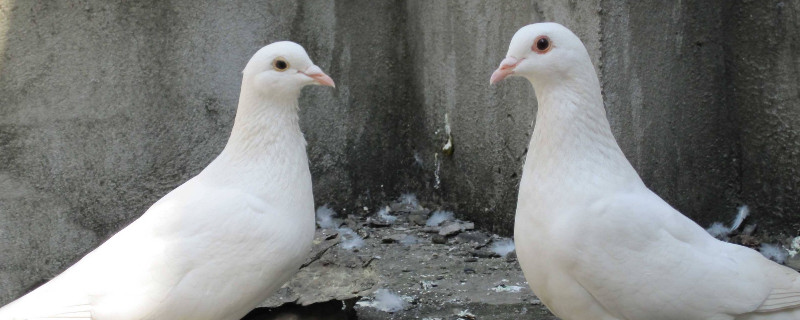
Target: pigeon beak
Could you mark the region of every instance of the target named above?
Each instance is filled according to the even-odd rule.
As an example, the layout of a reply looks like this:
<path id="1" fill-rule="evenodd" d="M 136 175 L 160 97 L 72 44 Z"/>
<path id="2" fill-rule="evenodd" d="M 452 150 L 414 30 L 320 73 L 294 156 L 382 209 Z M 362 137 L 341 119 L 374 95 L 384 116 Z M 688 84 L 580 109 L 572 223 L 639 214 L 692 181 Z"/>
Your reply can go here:
<path id="1" fill-rule="evenodd" d="M 313 79 L 317 84 L 325 86 L 335 87 L 334 81 L 317 66 L 313 65 L 304 71 L 299 72 Z"/>
<path id="2" fill-rule="evenodd" d="M 495 70 L 491 76 L 490 80 L 490 84 L 495 84 L 501 81 L 510 75 L 514 73 L 514 68 L 523 60 L 509 56 L 504 59 L 501 63 L 497 70 Z"/>

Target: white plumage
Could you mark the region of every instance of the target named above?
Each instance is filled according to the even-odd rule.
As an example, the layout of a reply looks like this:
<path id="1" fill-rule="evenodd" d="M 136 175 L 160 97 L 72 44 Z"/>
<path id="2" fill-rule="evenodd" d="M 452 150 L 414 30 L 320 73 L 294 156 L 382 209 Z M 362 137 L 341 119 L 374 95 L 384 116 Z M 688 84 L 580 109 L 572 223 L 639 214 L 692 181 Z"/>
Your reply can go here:
<path id="1" fill-rule="evenodd" d="M 541 23 L 523 27 L 514 35 L 506 58 L 492 76 L 491 82 L 495 83 L 510 75 L 524 76 L 533 84 L 539 105 L 536 122 L 521 180 L 515 223 L 515 240 L 519 261 L 532 290 L 558 316 L 566 320 L 583 319 L 670 319 L 679 320 L 702 319 L 800 319 L 800 280 L 797 272 L 768 260 L 754 250 L 714 239 L 702 228 L 678 212 L 647 188 L 621 151 L 613 136 L 605 114 L 599 83 L 588 53 L 579 39 L 565 27 L 554 23 Z"/>
<path id="2" fill-rule="evenodd" d="M 267 298 L 294 274 L 309 252 L 315 228 L 312 189 L 304 138 L 298 125 L 297 100 L 302 86 L 315 83 L 333 86 L 332 80 L 314 65 L 302 47 L 292 42 L 277 42 L 264 47 L 255 54 L 244 70 L 239 104 L 231 136 L 223 152 L 199 174 L 160 199 L 138 219 L 54 279 L 30 293 L 0 309 L 0 319 L 231 319 L 239 319 Z"/>

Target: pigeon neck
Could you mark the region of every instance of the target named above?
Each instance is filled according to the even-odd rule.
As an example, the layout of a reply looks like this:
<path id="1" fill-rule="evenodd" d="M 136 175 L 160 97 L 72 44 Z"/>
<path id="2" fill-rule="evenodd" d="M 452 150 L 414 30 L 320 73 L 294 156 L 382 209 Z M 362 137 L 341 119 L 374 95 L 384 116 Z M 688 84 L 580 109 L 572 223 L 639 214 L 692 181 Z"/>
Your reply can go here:
<path id="1" fill-rule="evenodd" d="M 288 155 L 287 153 L 301 153 L 305 155 L 306 142 L 299 126 L 297 95 L 286 95 L 275 99 L 275 94 L 268 98 L 253 90 L 247 90 L 247 84 L 244 83 L 231 135 L 223 153 L 229 159 L 266 159 Z"/>
<path id="2" fill-rule="evenodd" d="M 604 108 L 598 80 L 592 68 L 588 68 L 592 74 L 568 78 L 551 84 L 533 83 L 539 105 L 537 113 L 536 122 L 529 149 L 532 159 L 526 162 L 526 170 L 530 166 L 536 166 L 532 170 L 557 179 L 572 178 L 583 183 L 594 183 L 602 185 L 617 183 L 624 183 L 641 180 L 624 155 L 614 138 Z"/>

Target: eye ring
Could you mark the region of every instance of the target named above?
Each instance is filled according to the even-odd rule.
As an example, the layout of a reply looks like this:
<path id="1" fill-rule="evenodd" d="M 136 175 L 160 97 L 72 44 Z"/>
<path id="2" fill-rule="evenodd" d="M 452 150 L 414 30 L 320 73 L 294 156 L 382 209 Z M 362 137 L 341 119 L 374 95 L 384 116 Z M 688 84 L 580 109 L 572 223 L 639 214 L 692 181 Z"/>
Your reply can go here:
<path id="1" fill-rule="evenodd" d="M 274 59 L 272 65 L 274 70 L 275 70 L 279 72 L 283 72 L 289 69 L 290 65 L 288 61 L 284 58 L 283 57 L 279 57 Z"/>
<path id="2" fill-rule="evenodd" d="M 531 47 L 532 51 L 542 54 L 546 53 L 552 49 L 552 41 L 546 36 L 538 36 Z"/>

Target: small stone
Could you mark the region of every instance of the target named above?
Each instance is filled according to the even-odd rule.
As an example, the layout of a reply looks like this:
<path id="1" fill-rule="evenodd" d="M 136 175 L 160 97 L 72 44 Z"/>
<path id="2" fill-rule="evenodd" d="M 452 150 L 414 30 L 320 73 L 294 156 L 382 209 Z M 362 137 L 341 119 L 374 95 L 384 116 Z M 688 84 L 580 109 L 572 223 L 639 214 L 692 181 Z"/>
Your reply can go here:
<path id="1" fill-rule="evenodd" d="M 429 211 L 425 210 L 427 211 L 417 211 L 409 214 L 408 216 L 408 220 L 412 223 L 416 225 L 425 225 L 427 221 L 429 215 Z"/>
<path id="2" fill-rule="evenodd" d="M 377 219 L 372 217 L 367 217 L 367 222 L 370 226 L 375 227 L 381 228 L 390 226 L 392 224 L 387 221 L 381 219 Z"/>
<path id="3" fill-rule="evenodd" d="M 490 243 L 492 239 L 489 235 L 483 232 L 477 231 L 472 231 L 468 232 L 462 232 L 455 237 L 465 243 L 468 243 L 472 248 L 477 249 L 484 247 Z"/>
<path id="4" fill-rule="evenodd" d="M 427 233 L 439 233 L 440 231 L 440 227 L 436 226 L 425 226 L 427 227 L 423 227 L 421 231 Z"/>
<path id="5" fill-rule="evenodd" d="M 451 223 L 441 228 L 439 232 L 439 235 L 446 236 L 448 236 L 456 234 L 462 231 L 461 225 L 458 223 Z"/>
<path id="6" fill-rule="evenodd" d="M 541 300 L 537 299 L 532 299 L 531 302 L 532 305 L 540 305 L 542 304 Z"/>
<path id="7" fill-rule="evenodd" d="M 335 238 L 339 235 L 338 232 L 332 232 L 328 234 L 327 232 L 323 234 L 325 236 L 324 240 L 331 240 Z"/>
<path id="8" fill-rule="evenodd" d="M 492 251 L 486 250 L 475 250 L 471 251 L 471 253 L 474 257 L 483 258 L 496 258 L 500 257 L 500 255 Z"/>
<path id="9" fill-rule="evenodd" d="M 437 234 L 432 237 L 432 242 L 435 244 L 446 244 L 447 242 L 447 238 L 444 236 Z"/>
<path id="10" fill-rule="evenodd" d="M 386 236 L 381 239 L 381 242 L 386 244 L 393 243 L 397 243 L 401 241 L 407 237 L 409 235 L 405 234 L 394 234 L 392 235 Z"/>
<path id="11" fill-rule="evenodd" d="M 469 274 L 474 274 L 476 271 L 472 268 L 466 267 L 468 268 L 464 268 L 464 273 Z"/>
<path id="12" fill-rule="evenodd" d="M 509 262 L 513 262 L 517 261 L 517 256 L 516 251 L 512 251 L 506 255 L 506 261 Z"/>
<path id="13" fill-rule="evenodd" d="M 470 230 L 474 229 L 474 223 L 470 222 L 452 222 L 442 227 L 439 232 L 440 235 L 449 236 L 453 235 L 466 230 Z"/>
<path id="14" fill-rule="evenodd" d="M 478 261 L 476 257 L 468 257 L 463 261 L 468 262 L 476 262 Z"/>

